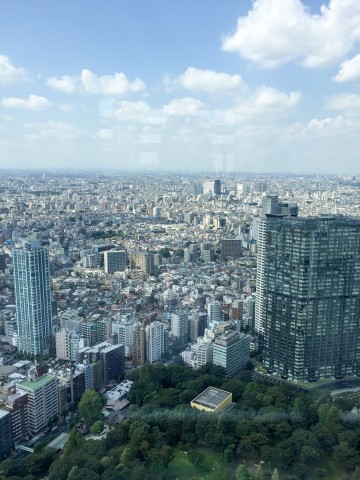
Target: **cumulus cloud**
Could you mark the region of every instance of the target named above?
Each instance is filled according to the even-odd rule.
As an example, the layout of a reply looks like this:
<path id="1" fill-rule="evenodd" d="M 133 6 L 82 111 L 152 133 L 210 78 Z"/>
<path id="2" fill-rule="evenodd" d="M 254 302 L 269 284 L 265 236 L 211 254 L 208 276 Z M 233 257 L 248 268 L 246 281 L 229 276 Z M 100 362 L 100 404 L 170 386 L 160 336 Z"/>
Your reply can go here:
<path id="1" fill-rule="evenodd" d="M 326 104 L 327 108 L 335 110 L 340 110 L 348 114 L 360 114 L 360 95 L 352 93 L 342 93 L 340 94 L 331 96 L 327 99 Z"/>
<path id="2" fill-rule="evenodd" d="M 34 95 L 30 95 L 27 99 L 16 98 L 12 97 L 5 98 L 1 101 L 3 106 L 9 108 L 18 108 L 28 110 L 39 111 L 51 107 L 52 103 L 46 98 L 41 96 Z"/>
<path id="3" fill-rule="evenodd" d="M 107 75 L 99 76 L 87 69 L 82 69 L 80 77 L 72 77 L 67 75 L 56 77 L 52 77 L 48 78 L 46 83 L 51 87 L 69 94 L 75 93 L 77 91 L 85 93 L 101 95 L 123 95 L 127 93 L 144 91 L 146 87 L 145 83 L 141 79 L 137 78 L 131 82 L 123 72 Z"/>
<path id="4" fill-rule="evenodd" d="M 247 15 L 239 18 L 235 33 L 225 36 L 222 43 L 222 47 L 225 51 L 238 53 L 243 57 L 254 62 L 262 67 L 271 68 L 288 61 L 299 59 L 305 67 L 316 67 L 329 65 L 340 59 L 351 50 L 360 39 L 360 2 L 356 0 L 330 0 L 329 5 L 322 5 L 319 14 L 311 14 L 305 5 L 299 0 L 254 0 L 252 9 Z"/>
<path id="5" fill-rule="evenodd" d="M 87 69 L 83 69 L 81 73 L 81 82 L 86 93 L 106 95 L 122 95 L 129 92 L 139 92 L 145 90 L 145 83 L 141 80 L 137 78 L 133 81 L 129 81 L 124 73 L 116 73 L 113 75 L 98 76 Z"/>
<path id="6" fill-rule="evenodd" d="M 241 76 L 236 74 L 229 74 L 212 70 L 204 70 L 192 67 L 189 67 L 186 71 L 175 80 L 174 83 L 179 85 L 184 88 L 191 91 L 201 91 L 214 94 L 215 93 L 238 90 L 244 87 L 244 83 Z"/>
<path id="7" fill-rule="evenodd" d="M 29 77 L 25 69 L 21 67 L 16 67 L 12 65 L 8 57 L 4 55 L 0 55 L 0 84 L 6 85 L 9 84 L 20 81 L 28 81 Z"/>
<path id="8" fill-rule="evenodd" d="M 282 92 L 272 87 L 261 86 L 251 95 L 243 101 L 230 108 L 214 110 L 212 117 L 215 124 L 232 125 L 247 122 L 254 119 L 258 122 L 264 123 L 271 118 L 278 120 L 282 117 L 287 115 L 289 111 L 292 111 L 299 103 L 301 99 L 301 93 L 296 91 L 288 93 Z"/>
<path id="9" fill-rule="evenodd" d="M 142 101 L 133 102 L 129 101 L 120 101 L 113 111 L 114 118 L 119 121 L 126 122 L 132 122 L 144 124 L 155 125 L 160 125 L 166 122 L 165 116 L 161 110 L 155 109 L 150 107 L 146 102 Z"/>
<path id="10" fill-rule="evenodd" d="M 257 90 L 254 96 L 250 97 L 250 103 L 253 103 L 258 106 L 262 106 L 291 107 L 296 106 L 299 102 L 301 98 L 301 93 L 297 91 L 288 94 L 280 91 L 272 87 L 262 86 Z"/>
<path id="11" fill-rule="evenodd" d="M 46 82 L 48 86 L 49 86 L 57 90 L 70 94 L 75 92 L 77 87 L 77 79 L 73 77 L 68 76 L 64 76 L 56 77 L 52 77 L 48 78 Z"/>
<path id="12" fill-rule="evenodd" d="M 338 73 L 334 78 L 335 81 L 340 82 L 360 82 L 360 53 L 351 59 L 346 61 L 341 64 L 340 69 Z"/>
<path id="13" fill-rule="evenodd" d="M 191 97 L 187 97 L 179 99 L 174 99 L 167 104 L 163 108 L 164 113 L 171 116 L 191 116 L 195 115 L 200 112 L 200 110 L 204 107 L 203 103 L 196 99 Z"/>

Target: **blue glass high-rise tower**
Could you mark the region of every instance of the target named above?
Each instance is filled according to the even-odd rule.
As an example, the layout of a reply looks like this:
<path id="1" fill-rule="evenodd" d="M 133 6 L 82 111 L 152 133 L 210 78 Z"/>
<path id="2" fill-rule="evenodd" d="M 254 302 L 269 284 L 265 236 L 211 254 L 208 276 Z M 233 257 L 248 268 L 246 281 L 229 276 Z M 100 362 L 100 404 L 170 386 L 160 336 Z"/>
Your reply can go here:
<path id="1" fill-rule="evenodd" d="M 19 351 L 37 355 L 49 354 L 52 330 L 52 301 L 50 279 L 50 272 L 48 251 L 44 248 L 36 241 L 29 241 L 24 244 L 22 248 L 14 249 L 13 254 L 14 279 L 18 338 L 18 347 Z"/>

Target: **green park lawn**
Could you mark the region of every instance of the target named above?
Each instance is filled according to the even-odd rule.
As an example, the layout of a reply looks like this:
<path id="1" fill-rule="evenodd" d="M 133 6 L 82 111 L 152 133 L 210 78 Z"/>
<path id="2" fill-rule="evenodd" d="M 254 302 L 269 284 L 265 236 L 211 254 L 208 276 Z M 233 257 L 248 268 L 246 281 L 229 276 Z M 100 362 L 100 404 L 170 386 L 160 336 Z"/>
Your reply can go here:
<path id="1" fill-rule="evenodd" d="M 158 465 L 154 468 L 154 472 L 160 475 L 166 471 L 176 476 L 177 480 L 224 480 L 228 478 L 229 466 L 223 463 L 221 456 L 217 454 L 211 454 L 201 450 L 197 450 L 202 459 L 195 465 L 189 460 L 187 452 L 182 449 L 177 449 L 173 460 L 169 464 L 167 468 Z"/>

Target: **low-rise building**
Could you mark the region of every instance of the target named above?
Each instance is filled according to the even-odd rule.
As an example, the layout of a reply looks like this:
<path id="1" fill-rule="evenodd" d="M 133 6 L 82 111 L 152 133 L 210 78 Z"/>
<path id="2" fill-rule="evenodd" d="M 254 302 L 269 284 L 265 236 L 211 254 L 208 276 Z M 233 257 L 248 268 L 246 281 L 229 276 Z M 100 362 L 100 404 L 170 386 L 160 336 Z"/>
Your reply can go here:
<path id="1" fill-rule="evenodd" d="M 220 413 L 229 408 L 232 403 L 232 393 L 210 386 L 194 399 L 190 403 L 191 407 L 195 408 L 202 411 L 214 413 Z"/>

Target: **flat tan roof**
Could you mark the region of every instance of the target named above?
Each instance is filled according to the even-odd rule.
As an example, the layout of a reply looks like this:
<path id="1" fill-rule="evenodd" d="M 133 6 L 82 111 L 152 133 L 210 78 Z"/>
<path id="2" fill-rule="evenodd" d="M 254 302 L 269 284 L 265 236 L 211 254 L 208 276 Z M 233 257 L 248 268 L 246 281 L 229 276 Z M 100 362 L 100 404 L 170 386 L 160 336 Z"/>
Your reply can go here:
<path id="1" fill-rule="evenodd" d="M 192 402 L 203 406 L 208 408 L 215 409 L 228 398 L 232 393 L 219 389 L 210 386 L 195 398 Z"/>

